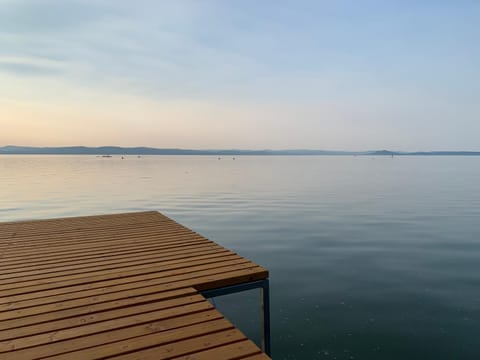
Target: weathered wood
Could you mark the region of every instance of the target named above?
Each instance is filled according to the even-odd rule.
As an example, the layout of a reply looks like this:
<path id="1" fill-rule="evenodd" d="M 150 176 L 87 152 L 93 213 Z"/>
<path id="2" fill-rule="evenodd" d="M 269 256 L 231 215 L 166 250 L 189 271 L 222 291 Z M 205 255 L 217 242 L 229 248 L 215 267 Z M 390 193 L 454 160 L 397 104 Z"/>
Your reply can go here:
<path id="1" fill-rule="evenodd" d="M 10 323 L 10 329 L 2 324 L 2 328 L 7 329 L 0 332 L 0 341 L 10 339 L 34 335 L 40 333 L 59 330 L 108 320 L 142 313 L 177 307 L 204 301 L 204 298 L 197 294 L 186 297 L 182 297 L 166 300 L 158 299 L 153 295 L 135 298 L 136 301 L 127 298 L 122 301 L 117 301 L 115 305 L 102 303 L 101 306 L 91 306 L 87 309 L 81 308 L 77 308 L 71 309 L 65 318 L 60 318 L 46 319 L 46 322 L 40 323 L 31 322 L 20 327 L 16 325 L 14 321 Z"/>
<path id="2" fill-rule="evenodd" d="M 245 339 L 245 337 L 241 332 L 236 329 L 232 329 L 201 336 L 192 336 L 188 339 L 146 349 L 122 355 L 110 357 L 111 359 L 122 360 L 147 360 L 170 359 L 183 355 L 203 351 L 231 343 L 240 341 Z M 220 358 L 214 358 L 215 359 L 222 359 Z"/>
<path id="3" fill-rule="evenodd" d="M 157 259 L 122 263 L 117 265 L 104 267 L 98 266 L 80 270 L 73 270 L 50 274 L 37 274 L 30 276 L 20 277 L 0 280 L 0 290 L 23 287 L 48 283 L 88 278 L 92 276 L 99 277 L 97 276 L 117 277 L 124 276 L 124 274 L 134 274 L 155 272 L 164 265 L 156 265 L 166 259 L 171 259 L 171 257 L 160 256 Z M 183 265 L 175 265 L 164 270 L 165 274 L 169 276 L 165 271 L 173 269 L 193 269 L 193 266 L 188 266 L 184 262 Z M 238 258 L 244 261 L 246 260 L 240 257 Z M 181 274 L 184 271 L 177 270 Z M 220 263 L 220 260 L 215 263 Z M 228 261 L 224 259 L 221 260 Z"/>
<path id="4" fill-rule="evenodd" d="M 163 252 L 156 249 L 149 249 L 149 251 L 145 251 L 139 254 L 125 255 L 119 257 L 112 255 L 101 260 L 96 259 L 92 261 L 85 260 L 69 261 L 68 265 L 55 263 L 47 266 L 37 266 L 30 268 L 23 266 L 20 272 L 18 269 L 2 270 L 2 275 L 0 275 L 0 279 L 9 279 L 13 278 L 17 279 L 21 277 L 36 275 L 43 275 L 54 276 L 59 275 L 59 272 L 67 270 L 71 274 L 75 270 L 95 268 L 105 267 L 120 264 L 123 266 L 128 266 L 130 262 L 141 260 L 143 264 L 150 259 L 154 262 L 163 261 L 161 258 L 165 256 Z M 174 247 L 182 247 L 190 245 L 194 243 L 181 243 Z"/>
<path id="5" fill-rule="evenodd" d="M 198 291 L 217 288 L 267 278 L 267 270 L 203 237 L 195 232 L 156 212 L 148 212 L 0 223 L 0 359 L 17 360 L 41 358 L 84 360 L 104 358 L 133 359 L 223 359 L 242 358 L 254 360 L 267 359 L 258 348 L 219 313 Z"/>
<path id="6" fill-rule="evenodd" d="M 259 354 L 253 355 L 252 356 L 248 356 L 244 358 L 241 359 L 243 360 L 270 360 L 272 359 L 265 354 L 263 353 Z"/>
<path id="7" fill-rule="evenodd" d="M 168 319 L 154 320 L 153 319 L 146 323 L 108 331 L 103 333 L 101 337 L 97 334 L 88 335 L 81 337 L 56 342 L 54 346 L 48 344 L 22 349 L 15 351 L 0 354 L 3 360 L 14 360 L 40 358 L 61 354 L 105 344 L 116 342 L 127 339 L 133 339 L 140 336 L 149 334 L 162 332 L 195 324 L 223 318 L 221 314 L 214 309 L 188 314 Z"/>
<path id="8" fill-rule="evenodd" d="M 17 309 L 9 311 L 0 312 L 0 330 L 42 323 L 81 314 L 85 314 L 103 310 L 126 306 L 132 304 L 153 301 L 167 300 L 173 298 L 177 298 L 183 295 L 193 295 L 197 292 L 191 287 L 170 291 L 163 291 L 160 286 L 154 286 L 109 294 L 70 300 L 51 304 L 42 305 L 40 300 L 37 306 L 28 307 L 23 309 Z"/>
<path id="9" fill-rule="evenodd" d="M 199 360 L 226 359 L 244 359 L 250 356 L 258 354 L 259 355 L 260 351 L 256 345 L 249 340 L 244 340 L 242 341 L 233 343 L 226 345 L 220 346 L 212 349 L 199 352 L 174 358 L 173 360 Z M 263 359 L 269 359 L 267 357 Z"/>

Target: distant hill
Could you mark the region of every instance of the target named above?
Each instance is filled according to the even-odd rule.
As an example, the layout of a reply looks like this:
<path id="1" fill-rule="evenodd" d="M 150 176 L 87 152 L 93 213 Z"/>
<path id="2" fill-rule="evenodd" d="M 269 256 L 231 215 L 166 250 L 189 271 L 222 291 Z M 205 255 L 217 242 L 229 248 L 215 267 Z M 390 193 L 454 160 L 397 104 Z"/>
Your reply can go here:
<path id="1" fill-rule="evenodd" d="M 229 149 L 211 149 L 201 150 L 170 148 L 130 147 L 107 146 L 97 147 L 74 146 L 64 147 L 36 147 L 8 145 L 0 148 L 0 154 L 34 154 L 45 155 L 49 154 L 68 155 L 210 155 L 223 156 L 256 155 L 270 156 L 281 155 L 301 156 L 318 155 L 335 155 L 398 156 L 480 156 L 480 152 L 468 151 L 443 151 L 421 152 L 398 152 L 386 150 L 362 151 L 364 152 L 346 151 L 312 150 L 304 149 L 282 150 L 251 150 Z"/>
<path id="2" fill-rule="evenodd" d="M 364 155 L 381 156 L 480 156 L 480 152 L 468 151 L 441 151 L 419 152 L 399 152 L 384 150 L 380 150 L 376 151 L 371 151 L 364 153 Z"/>
<path id="3" fill-rule="evenodd" d="M 424 156 L 456 156 L 454 155 L 461 156 L 479 156 L 480 152 L 470 151 L 459 151 L 455 152 L 447 151 L 436 151 L 432 152 L 415 152 L 409 153 L 409 155 Z"/>
<path id="4" fill-rule="evenodd" d="M 114 146 L 92 147 L 79 146 L 63 147 L 39 147 L 17 146 L 8 145 L 10 146 L 0 147 L 0 154 L 48 154 L 83 155 L 226 155 L 318 155 L 352 155 L 357 153 L 351 152 L 315 150 L 250 150 L 224 149 L 214 150 L 216 149 L 198 150 L 188 149 L 166 148 L 132 147 L 120 147 Z"/>
<path id="5" fill-rule="evenodd" d="M 385 156 L 401 155 L 403 154 L 399 152 L 395 152 L 386 150 L 380 150 L 376 151 L 372 151 L 366 153 L 368 154 L 366 155 Z"/>

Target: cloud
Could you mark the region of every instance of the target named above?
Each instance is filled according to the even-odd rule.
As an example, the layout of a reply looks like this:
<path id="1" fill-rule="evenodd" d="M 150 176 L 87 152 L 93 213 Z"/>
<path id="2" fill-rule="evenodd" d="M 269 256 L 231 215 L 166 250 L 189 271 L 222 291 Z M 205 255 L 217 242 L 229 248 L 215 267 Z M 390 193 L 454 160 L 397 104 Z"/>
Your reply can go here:
<path id="1" fill-rule="evenodd" d="M 75 1 L 67 3 L 59 0 L 6 2 L 0 9 L 0 36 L 1 54 L 14 58 L 47 59 L 59 60 L 64 63 L 63 78 L 73 86 L 89 86 L 109 88 L 113 90 L 153 97 L 180 97 L 220 95 L 233 84 L 243 82 L 245 72 L 252 72 L 257 64 L 251 58 L 210 43 L 205 28 L 209 23 L 214 13 L 212 6 L 207 3 L 200 7 L 197 2 L 184 1 L 174 2 L 141 1 L 134 7 L 131 2 L 105 1 L 99 3 L 92 1 Z M 3 61 L 2 70 L 24 76 L 55 75 L 60 71 L 51 66 L 13 61 Z"/>
<path id="2" fill-rule="evenodd" d="M 2 33 L 19 34 L 40 34 L 53 35 L 60 31 L 69 31 L 78 28 L 84 27 L 99 20 L 112 11 L 107 9 L 103 6 L 90 1 L 68 0 L 70 1 L 46 0 L 18 0 L 14 1 L 4 1 L 0 7 L 0 29 Z"/>
<path id="3" fill-rule="evenodd" d="M 22 76 L 49 76 L 53 75 L 57 76 L 61 74 L 65 68 L 63 62 L 46 59 L 30 57 L 22 57 L 0 56 L 0 72 L 4 72 Z"/>
<path id="4" fill-rule="evenodd" d="M 0 71 L 13 73 L 18 75 L 22 75 L 26 76 L 31 75 L 55 75 L 60 72 L 55 69 L 49 68 L 33 65 L 22 64 L 16 63 L 0 62 Z"/>

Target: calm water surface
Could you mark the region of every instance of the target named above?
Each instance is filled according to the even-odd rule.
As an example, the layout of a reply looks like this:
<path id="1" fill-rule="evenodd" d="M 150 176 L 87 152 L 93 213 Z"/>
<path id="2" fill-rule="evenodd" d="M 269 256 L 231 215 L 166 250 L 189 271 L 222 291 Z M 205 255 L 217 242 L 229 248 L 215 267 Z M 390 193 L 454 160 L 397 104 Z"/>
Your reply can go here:
<path id="1" fill-rule="evenodd" d="M 480 157 L 239 157 L 233 158 L 168 156 L 98 158 L 94 156 L 0 156 L 0 221 L 146 210 L 158 210 L 215 241 L 268 268 L 271 276 L 273 357 L 279 359 L 480 359 Z M 252 338 L 258 340 L 258 293 L 253 291 L 216 300 L 218 307 Z"/>

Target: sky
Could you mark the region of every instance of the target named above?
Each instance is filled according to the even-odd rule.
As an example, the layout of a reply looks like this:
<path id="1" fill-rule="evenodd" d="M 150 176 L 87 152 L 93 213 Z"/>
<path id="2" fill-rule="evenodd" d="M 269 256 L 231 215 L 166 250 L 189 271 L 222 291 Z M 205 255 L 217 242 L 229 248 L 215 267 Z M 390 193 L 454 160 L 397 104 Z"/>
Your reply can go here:
<path id="1" fill-rule="evenodd" d="M 316 1 L 258 0 L 127 1 L 115 0 L 0 0 L 0 146 L 12 144 L 37 146 L 108 145 L 203 149 L 236 149 L 419 150 L 480 150 L 480 1 L 408 0 Z"/>

